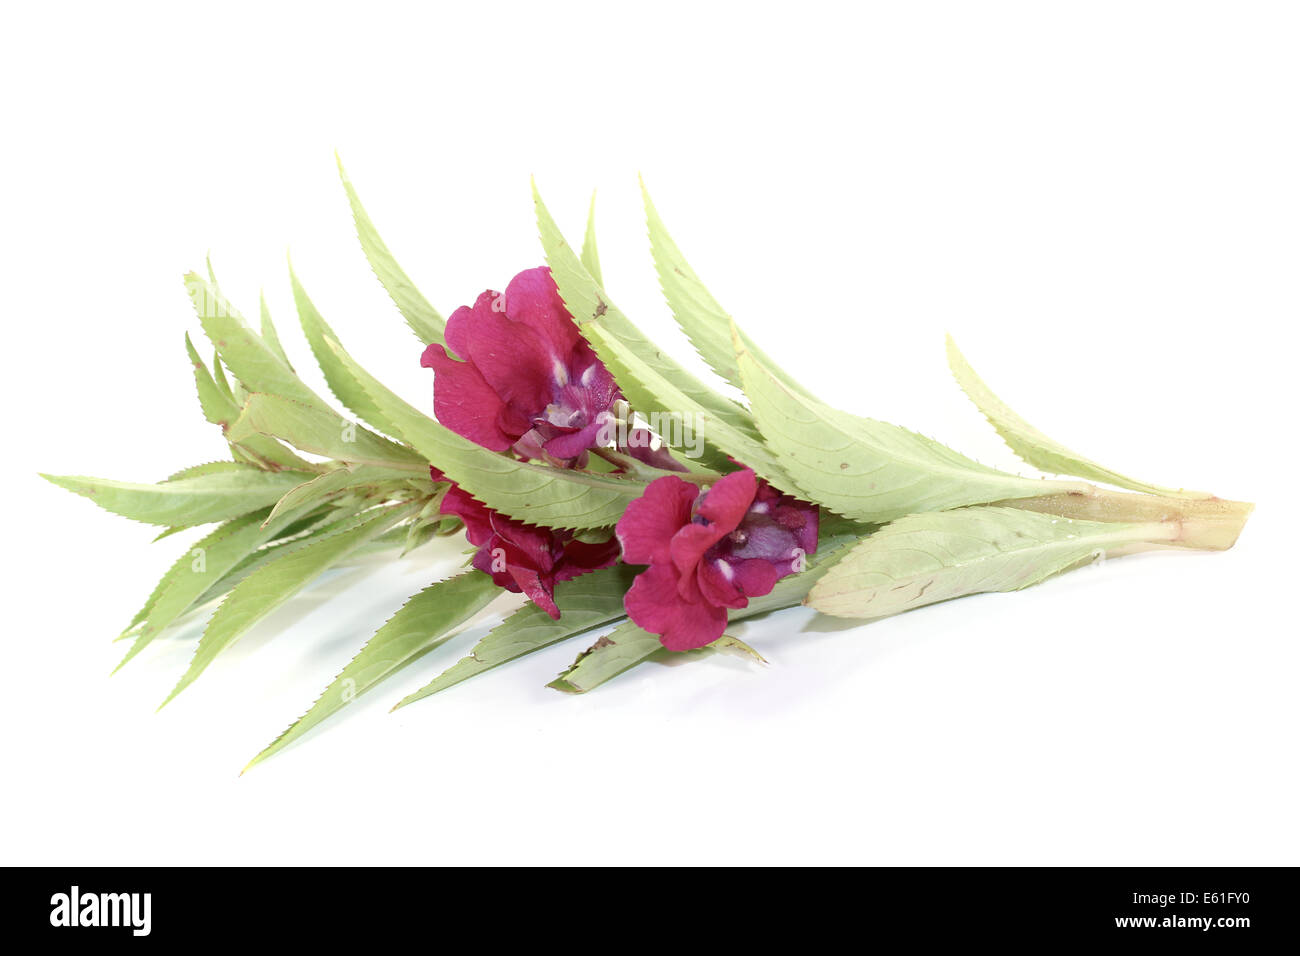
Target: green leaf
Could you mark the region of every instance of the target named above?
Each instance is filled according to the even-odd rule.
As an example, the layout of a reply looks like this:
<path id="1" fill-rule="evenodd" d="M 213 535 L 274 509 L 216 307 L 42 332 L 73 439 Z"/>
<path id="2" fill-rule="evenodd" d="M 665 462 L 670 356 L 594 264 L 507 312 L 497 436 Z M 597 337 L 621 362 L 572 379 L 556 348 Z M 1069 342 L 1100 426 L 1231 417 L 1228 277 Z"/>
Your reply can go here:
<path id="1" fill-rule="evenodd" d="M 548 264 L 563 299 L 582 331 L 636 410 L 646 415 L 665 415 L 691 428 L 713 452 L 703 457 L 708 467 L 728 468 L 727 456 L 732 456 L 781 489 L 791 487 L 776 459 L 758 438 L 747 412 L 713 392 L 670 359 L 630 323 L 588 273 L 560 233 L 534 186 L 534 196 L 540 233 Z M 675 448 L 687 447 L 673 428 L 661 426 L 654 429 Z M 652 416 L 652 428 L 658 424 Z"/>
<path id="2" fill-rule="evenodd" d="M 249 466 L 245 463 L 222 460 L 202 463 L 182 469 L 168 476 L 164 481 L 173 481 L 213 474 L 246 474 Z"/>
<path id="3" fill-rule="evenodd" d="M 338 163 L 339 173 L 350 204 L 359 241 L 372 270 L 396 305 L 411 329 L 423 344 L 442 343 L 445 321 L 416 288 L 389 251 L 362 205 L 345 171 L 340 159 Z"/>
<path id="4" fill-rule="evenodd" d="M 282 749 L 369 689 L 449 639 L 454 629 L 467 622 L 501 593 L 488 575 L 472 569 L 426 588 L 414 596 L 378 631 L 326 689 L 305 715 L 295 722 L 252 760 L 245 770 Z"/>
<path id="5" fill-rule="evenodd" d="M 198 354 L 188 334 L 185 338 L 187 352 L 193 368 L 201 408 L 206 420 L 221 427 L 223 431 L 239 417 L 239 406 L 235 404 L 227 382 L 224 388 L 218 384 Z M 244 445 L 231 444 L 232 452 L 240 452 L 257 463 L 274 469 L 283 468 L 310 470 L 315 467 L 286 448 L 277 441 L 261 436 L 250 436 Z M 214 367 L 219 370 L 220 366 L 219 360 L 214 360 Z"/>
<path id="6" fill-rule="evenodd" d="M 645 485 L 633 479 L 594 474 L 580 470 L 560 469 L 515 460 L 471 443 L 410 406 L 366 372 L 332 340 L 326 340 L 345 367 L 359 381 L 397 431 L 399 437 L 469 493 L 494 510 L 528 523 L 556 528 L 581 529 L 614 526 L 628 503 L 643 492 Z"/>
<path id="7" fill-rule="evenodd" d="M 662 291 L 678 325 L 688 337 L 702 358 L 723 378 L 743 391 L 743 385 L 733 346 L 731 317 L 708 291 L 673 241 L 658 213 L 642 180 L 641 185 L 652 254 Z M 772 361 L 741 331 L 740 336 L 745 347 L 782 382 L 795 393 L 811 398 L 810 393 Z"/>
<path id="8" fill-rule="evenodd" d="M 293 368 L 283 347 L 273 322 L 265 297 L 264 293 L 260 293 L 259 300 L 261 337 L 271 351 L 293 372 Z"/>
<path id="9" fill-rule="evenodd" d="M 106 510 L 141 522 L 175 528 L 189 527 L 234 518 L 271 505 L 290 490 L 313 476 L 302 472 L 270 472 L 244 465 L 241 471 L 224 470 L 195 477 L 170 480 L 157 484 L 139 484 L 87 477 L 42 475 L 48 481 L 88 498 Z"/>
<path id="10" fill-rule="evenodd" d="M 283 439 L 299 449 L 343 461 L 402 467 L 409 471 L 424 471 L 428 465 L 421 457 L 407 448 L 329 412 L 322 412 L 318 407 L 273 394 L 254 392 L 249 397 L 239 418 L 227 431 L 228 437 L 237 442 L 252 434 L 261 434 Z"/>
<path id="11" fill-rule="evenodd" d="M 226 375 L 220 354 L 214 348 L 212 363 L 212 377 L 216 386 L 232 406 L 238 408 L 242 401 L 242 396 L 237 400 L 231 385 Z"/>
<path id="12" fill-rule="evenodd" d="M 165 706 L 196 679 L 215 657 L 258 621 L 278 607 L 322 573 L 338 563 L 354 551 L 418 510 L 414 504 L 403 504 L 374 509 L 350 519 L 341 529 L 325 537 L 314 539 L 295 547 L 250 575 L 233 588 L 210 621 L 201 638 L 189 668 L 161 706 Z"/>
<path id="13" fill-rule="evenodd" d="M 589 274 L 598 285 L 603 285 L 603 281 L 598 252 L 595 229 L 596 192 L 593 191 L 590 202 L 586 229 L 580 258 L 583 265 Z"/>
<path id="14" fill-rule="evenodd" d="M 823 613 L 850 618 L 879 618 L 928 604 L 981 592 L 1018 590 L 1107 552 L 1156 546 L 1147 542 L 1171 540 L 1178 533 L 1177 523 L 1119 524 L 1083 521 L 1011 508 L 977 507 L 944 512 L 910 515 L 893 522 L 850 549 L 812 588 L 806 602 Z"/>
<path id="15" fill-rule="evenodd" d="M 271 519 L 310 503 L 321 503 L 327 501 L 341 493 L 358 489 L 373 490 L 381 488 L 394 481 L 403 482 L 410 476 L 410 470 L 363 464 L 345 466 L 316 477 L 292 489 L 278 501 L 267 520 Z"/>
<path id="16" fill-rule="evenodd" d="M 1006 405 L 979 377 L 958 349 L 952 337 L 947 335 L 946 346 L 949 365 L 958 384 L 1012 450 L 1026 462 L 1046 472 L 1081 477 L 1151 494 L 1200 498 L 1211 497 L 1205 493 L 1171 489 L 1138 481 L 1099 465 L 1055 441 L 1031 425 Z"/>
<path id="17" fill-rule="evenodd" d="M 585 693 L 653 656 L 664 649 L 657 636 L 645 631 L 628 619 L 600 638 L 575 659 L 574 663 L 546 686 L 569 693 Z"/>
<path id="18" fill-rule="evenodd" d="M 259 547 L 272 540 L 303 516 L 304 508 L 274 517 L 263 509 L 224 524 L 194 545 L 180 557 L 165 575 L 146 606 L 138 634 L 131 648 L 116 669 L 122 667 L 198 601 L 201 596 Z"/>
<path id="19" fill-rule="evenodd" d="M 241 581 L 294 548 L 344 529 L 344 524 L 372 503 L 364 500 L 342 499 L 318 509 L 311 510 L 306 516 L 290 525 L 265 545 L 252 552 L 204 592 L 186 614 L 186 618 L 197 609 L 225 595 Z M 386 540 L 391 531 L 376 538 L 351 553 L 334 567 L 346 567 L 372 551 L 382 542 L 390 549 L 394 543 Z"/>
<path id="20" fill-rule="evenodd" d="M 217 288 L 192 272 L 185 277 L 186 286 L 201 324 L 222 359 L 242 385 L 249 391 L 281 396 L 311 407 L 323 414 L 343 420 L 288 367 L 247 324 L 241 315 Z"/>
<path id="21" fill-rule="evenodd" d="M 366 392 L 335 355 L 333 350 L 326 344 L 326 339 L 340 340 L 313 304 L 290 265 L 290 279 L 301 325 L 314 355 L 323 372 L 330 389 L 340 402 L 360 418 L 381 431 L 392 434 L 393 428 Z"/>
<path id="22" fill-rule="evenodd" d="M 282 361 L 248 325 L 217 287 L 191 272 L 185 278 L 185 284 L 203 329 L 230 370 L 240 382 L 240 391 L 259 392 L 288 399 L 310 408 L 324 418 L 333 419 L 339 431 L 351 425 L 302 382 L 290 367 Z M 386 441 L 358 426 L 355 431 L 367 434 L 378 442 Z M 242 404 L 239 393 L 235 393 L 235 399 Z"/>
<path id="23" fill-rule="evenodd" d="M 422 688 L 402 699 L 393 709 L 400 708 L 506 663 L 589 630 L 612 622 L 624 616 L 623 598 L 634 576 L 634 570 L 626 565 L 619 565 L 590 573 L 556 585 L 553 598 L 561 612 L 560 620 L 555 620 L 531 602 L 520 608 L 487 634 L 469 654 Z"/>
<path id="24" fill-rule="evenodd" d="M 848 414 L 792 391 L 737 340 L 737 360 L 754 415 L 768 445 L 780 456 L 780 461 L 802 495 L 843 515 L 863 521 L 882 522 L 911 513 L 1086 489 L 1086 485 L 1021 478 L 982 465 L 933 440 L 891 424 Z"/>

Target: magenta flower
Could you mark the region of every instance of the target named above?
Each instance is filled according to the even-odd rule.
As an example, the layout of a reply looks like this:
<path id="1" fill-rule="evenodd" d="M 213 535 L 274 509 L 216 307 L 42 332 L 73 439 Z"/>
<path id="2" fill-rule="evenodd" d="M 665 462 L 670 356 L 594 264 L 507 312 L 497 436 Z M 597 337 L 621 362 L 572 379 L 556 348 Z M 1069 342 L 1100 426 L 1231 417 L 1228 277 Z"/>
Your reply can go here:
<path id="1" fill-rule="evenodd" d="M 480 445 L 499 452 L 512 448 L 524 458 L 548 458 L 557 464 L 581 464 L 582 456 L 595 445 L 602 427 L 613 421 L 612 406 L 621 396 L 612 376 L 582 337 L 562 301 L 546 266 L 524 271 L 513 278 L 503 294 L 485 290 L 472 307 L 459 307 L 448 320 L 445 333 L 449 348 L 464 361 L 456 360 L 439 344 L 428 345 L 421 364 L 435 370 L 434 408 L 437 419 L 447 428 Z"/>
<path id="2" fill-rule="evenodd" d="M 613 564 L 618 560 L 619 546 L 616 539 L 598 543 L 576 541 L 571 533 L 526 525 L 491 510 L 452 483 L 442 501 L 439 513 L 462 518 L 469 541 L 478 548 L 472 561 L 474 567 L 490 575 L 497 585 L 516 593 L 521 592 L 555 619 L 561 614 L 552 597 L 555 584 Z M 435 481 L 445 480 L 436 470 L 430 469 Z"/>
<path id="3" fill-rule="evenodd" d="M 686 650 L 707 645 L 722 635 L 730 608 L 745 608 L 750 598 L 768 594 L 779 579 L 802 569 L 805 556 L 816 551 L 818 532 L 817 507 L 784 495 L 757 479 L 753 471 L 746 469 L 724 476 L 706 490 L 670 475 L 652 481 L 642 496 L 629 504 L 616 529 L 625 562 L 650 566 L 635 579 L 623 602 L 630 618 L 645 630 L 658 635 L 669 650 Z"/>

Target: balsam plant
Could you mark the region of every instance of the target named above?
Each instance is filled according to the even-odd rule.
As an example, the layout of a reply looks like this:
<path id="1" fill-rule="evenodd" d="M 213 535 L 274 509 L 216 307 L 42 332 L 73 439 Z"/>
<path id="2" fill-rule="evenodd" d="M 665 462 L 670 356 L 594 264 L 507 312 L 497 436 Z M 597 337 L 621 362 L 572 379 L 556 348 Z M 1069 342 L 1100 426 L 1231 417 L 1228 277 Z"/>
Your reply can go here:
<path id="1" fill-rule="evenodd" d="M 200 326 L 215 350 L 209 361 L 185 338 L 203 417 L 220 429 L 231 457 L 185 469 L 156 484 L 45 475 L 113 513 L 162 527 L 160 538 L 202 524 L 216 527 L 172 565 L 118 639 L 128 642 L 122 665 L 184 620 L 211 613 L 189 666 L 163 704 L 175 697 L 248 629 L 327 570 L 375 552 L 403 554 L 463 530 L 475 551 L 466 570 L 423 588 L 374 634 L 309 709 L 253 759 L 254 763 L 282 749 L 381 681 L 449 640 L 505 589 L 527 597 L 458 662 L 395 705 L 402 707 L 539 649 L 591 632 L 603 632 L 550 686 L 580 694 L 656 656 L 709 649 L 759 655 L 725 630 L 731 622 L 803 603 L 836 617 L 870 619 L 969 594 L 1020 589 L 1100 557 L 1161 548 L 1225 549 L 1233 545 L 1253 506 L 1139 481 L 1095 463 L 1040 432 L 999 400 L 948 339 L 948 359 L 956 381 L 1018 456 L 1055 479 L 1029 478 L 988 467 L 915 432 L 827 406 L 768 357 L 703 287 L 645 194 L 652 258 L 672 316 L 712 370 L 746 397 L 735 402 L 689 372 L 633 325 L 604 290 L 594 232 L 594 197 L 581 250 L 569 246 L 533 187 L 546 267 L 528 270 L 445 319 L 417 290 L 380 237 L 339 165 L 362 250 L 434 369 L 434 416 L 402 400 L 354 361 L 289 268 L 299 324 L 336 404 L 304 385 L 287 357 L 264 300 L 254 327 L 224 296 L 211 269 L 184 277 Z"/>

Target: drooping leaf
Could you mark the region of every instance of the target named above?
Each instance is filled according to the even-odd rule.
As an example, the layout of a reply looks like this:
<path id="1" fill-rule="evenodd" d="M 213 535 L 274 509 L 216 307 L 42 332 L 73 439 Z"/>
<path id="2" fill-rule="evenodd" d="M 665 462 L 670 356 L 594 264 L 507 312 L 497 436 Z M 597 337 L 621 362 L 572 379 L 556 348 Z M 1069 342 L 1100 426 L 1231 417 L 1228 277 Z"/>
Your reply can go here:
<path id="1" fill-rule="evenodd" d="M 283 603 L 322 573 L 342 560 L 350 553 L 418 510 L 415 505 L 405 504 L 374 509 L 350 519 L 341 529 L 325 537 L 314 539 L 293 548 L 241 581 L 227 596 L 203 633 L 190 666 L 163 703 L 165 705 L 193 682 L 221 651 L 230 645 L 250 627 Z"/>
<path id="2" fill-rule="evenodd" d="M 644 490 L 644 484 L 631 479 L 542 466 L 516 460 L 471 443 L 410 406 L 366 372 L 331 340 L 326 340 L 347 369 L 359 381 L 399 433 L 399 437 L 469 493 L 493 509 L 525 522 L 555 528 L 582 529 L 614 526 L 627 504 Z"/>
<path id="3" fill-rule="evenodd" d="M 442 343 L 445 321 L 418 290 L 398 264 L 379 235 L 372 221 L 364 209 L 340 160 L 338 160 L 339 173 L 350 204 L 359 241 L 372 270 L 396 305 L 411 329 L 423 344 Z"/>
<path id="4" fill-rule="evenodd" d="M 426 471 L 427 464 L 419 455 L 405 447 L 331 413 L 322 412 L 318 407 L 272 394 L 253 392 L 249 397 L 239 417 L 227 431 L 228 437 L 237 442 L 252 434 L 261 434 L 282 439 L 301 450 L 343 461 L 399 467 L 418 472 Z"/>
<path id="5" fill-rule="evenodd" d="M 195 477 L 174 479 L 155 484 L 139 484 L 88 477 L 41 475 L 52 483 L 86 497 L 106 510 L 142 522 L 176 528 L 190 527 L 207 523 L 228 520 L 271 505 L 295 486 L 314 477 L 311 473 L 291 471 L 271 472 L 244 465 L 241 471 L 224 470 Z"/>
<path id="6" fill-rule="evenodd" d="M 882 522 L 908 514 L 1062 492 L 1086 490 L 1086 485 L 1024 478 L 988 468 L 935 441 L 895 425 L 852 415 L 793 392 L 737 340 L 737 360 L 752 411 L 765 439 L 802 495 L 843 515 L 863 521 Z"/>
<path id="7" fill-rule="evenodd" d="M 702 358 L 723 378 L 742 390 L 743 386 L 732 341 L 732 319 L 706 288 L 684 257 L 666 229 L 642 180 L 641 185 L 653 260 L 663 293 L 678 325 L 688 337 Z M 811 398 L 811 394 L 763 353 L 741 330 L 738 334 L 746 348 L 785 385 L 796 393 Z"/>
<path id="8" fill-rule="evenodd" d="M 1127 524 L 1082 521 L 1004 507 L 974 507 L 955 510 L 911 515 L 896 520 L 850 549 L 812 588 L 806 602 L 821 612 L 841 617 L 879 618 L 920 606 L 980 592 L 1018 590 L 1092 558 L 1119 549 L 1139 549 L 1170 540 L 1177 532 L 1177 523 Z"/>
<path id="9" fill-rule="evenodd" d="M 426 588 L 414 596 L 372 637 L 304 715 L 296 721 L 253 759 L 245 770 L 282 749 L 384 679 L 417 660 L 449 638 L 454 630 L 471 619 L 501 593 L 489 576 L 476 570 L 470 570 Z"/>
<path id="10" fill-rule="evenodd" d="M 742 462 L 777 487 L 786 488 L 790 486 L 777 461 L 756 434 L 748 412 L 712 391 L 666 356 L 639 332 L 619 311 L 585 269 L 559 231 L 534 186 L 534 194 L 538 223 L 546 258 L 563 300 L 582 331 L 636 410 L 650 418 L 652 427 L 657 424 L 653 416 L 666 416 L 679 423 L 676 427 L 660 424 L 655 430 L 676 449 L 690 453 L 682 439 L 686 429 L 704 440 L 703 462 L 711 468 L 726 469 L 728 455 Z"/>
<path id="11" fill-rule="evenodd" d="M 553 597 L 561 612 L 560 620 L 555 620 L 531 602 L 516 611 L 488 633 L 469 654 L 422 688 L 402 699 L 393 709 L 400 708 L 506 663 L 589 630 L 612 622 L 624 616 L 623 599 L 634 575 L 634 569 L 621 564 L 557 584 Z"/>
<path id="12" fill-rule="evenodd" d="M 352 412 L 381 431 L 392 434 L 392 427 L 366 392 L 336 357 L 333 350 L 325 344 L 327 339 L 340 340 L 315 307 L 290 265 L 290 279 L 300 322 L 311 349 L 333 394 Z"/>
<path id="13" fill-rule="evenodd" d="M 600 264 L 595 229 L 596 192 L 593 191 L 589 207 L 587 222 L 581 253 L 581 262 L 587 271 L 597 284 L 603 286 L 603 279 Z"/>
<path id="14" fill-rule="evenodd" d="M 1198 498 L 1211 497 L 1203 493 L 1171 489 L 1135 480 L 1101 466 L 1048 437 L 1013 411 L 979 377 L 959 350 L 951 336 L 946 337 L 946 347 L 949 366 L 958 384 L 1012 450 L 1029 464 L 1046 472 L 1087 478 L 1150 494 Z"/>

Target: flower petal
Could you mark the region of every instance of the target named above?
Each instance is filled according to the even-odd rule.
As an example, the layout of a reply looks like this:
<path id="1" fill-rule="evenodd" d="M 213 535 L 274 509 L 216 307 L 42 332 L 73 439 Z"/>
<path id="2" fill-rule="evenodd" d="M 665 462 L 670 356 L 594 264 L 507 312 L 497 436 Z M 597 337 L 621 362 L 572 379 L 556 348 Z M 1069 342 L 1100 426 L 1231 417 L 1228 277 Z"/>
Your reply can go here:
<path id="1" fill-rule="evenodd" d="M 736 581 L 736 572 L 728 561 L 722 558 L 715 558 L 700 562 L 696 571 L 697 584 L 704 599 L 714 605 L 731 608 L 744 608 L 748 602 Z"/>
<path id="2" fill-rule="evenodd" d="M 735 582 L 746 599 L 763 596 L 771 592 L 781 574 L 779 569 L 769 562 L 759 559 L 752 559 L 738 562 L 732 564 L 735 575 Z"/>
<path id="3" fill-rule="evenodd" d="M 455 516 L 461 518 L 465 526 L 467 537 L 471 544 L 482 548 L 494 535 L 492 524 L 492 511 L 464 491 L 459 486 L 452 484 L 444 495 L 439 507 L 439 513 L 445 516 Z"/>
<path id="4" fill-rule="evenodd" d="M 562 616 L 554 601 L 551 590 L 537 571 L 530 568 L 512 566 L 509 570 L 512 577 L 520 590 L 535 604 L 543 610 L 553 619 L 557 620 Z"/>
<path id="5" fill-rule="evenodd" d="M 509 448 L 517 437 L 507 433 L 500 426 L 499 421 L 504 404 L 498 394 L 486 381 L 474 365 L 452 359 L 441 345 L 431 343 L 422 356 L 422 366 L 434 369 L 434 413 L 440 424 L 459 435 L 493 451 L 503 451 Z"/>
<path id="6" fill-rule="evenodd" d="M 740 524 L 754 499 L 759 486 L 753 470 L 743 469 L 722 477 L 707 490 L 697 509 L 697 513 L 727 533 L 733 530 Z"/>
<path id="7" fill-rule="evenodd" d="M 570 541 L 565 545 L 562 560 L 556 565 L 554 576 L 556 582 L 565 581 L 589 572 L 611 566 L 619 559 L 619 544 L 616 538 L 612 538 L 605 542 L 592 543 L 577 541 Z"/>
<path id="8" fill-rule="evenodd" d="M 729 533 L 729 529 L 716 525 L 694 523 L 681 528 L 673 538 L 670 547 L 670 556 L 675 567 L 684 580 L 693 582 L 695 569 L 703 559 L 706 551 Z M 683 584 L 683 593 L 688 593 L 690 589 Z"/>
<path id="9" fill-rule="evenodd" d="M 489 310 L 486 314 L 477 312 L 463 354 L 508 407 L 516 410 L 522 423 L 528 421 L 549 403 L 554 389 L 568 373 L 561 366 L 560 359 L 545 340 L 531 329 L 511 320 L 503 313 Z M 437 396 L 437 384 L 435 380 L 435 400 Z"/>
<path id="10" fill-rule="evenodd" d="M 698 494 L 697 487 L 674 476 L 665 476 L 650 483 L 643 494 L 628 505 L 616 528 L 617 536 L 622 546 L 624 560 L 631 564 L 668 563 L 671 559 L 670 547 L 674 535 L 690 522 L 692 506 Z"/>
<path id="11" fill-rule="evenodd" d="M 670 650 L 681 651 L 705 646 L 722 635 L 727 619 L 725 609 L 704 602 L 690 603 L 682 601 L 678 595 L 676 576 L 671 567 L 660 564 L 652 566 L 636 578 L 625 596 L 624 605 L 630 618 L 639 626 L 648 632 L 660 635 L 661 643 Z"/>
<path id="12" fill-rule="evenodd" d="M 548 267 L 543 266 L 521 272 L 508 283 L 505 295 L 505 313 L 512 321 L 526 325 L 545 338 L 558 357 L 565 361 L 582 339 L 578 330 L 562 300 Z"/>
<path id="13" fill-rule="evenodd" d="M 494 303 L 501 302 L 501 293 L 488 289 L 479 295 L 473 306 L 462 306 L 456 309 L 447 320 L 444 337 L 450 350 L 461 357 L 468 357 L 472 335 L 478 316 L 491 314 Z"/>

